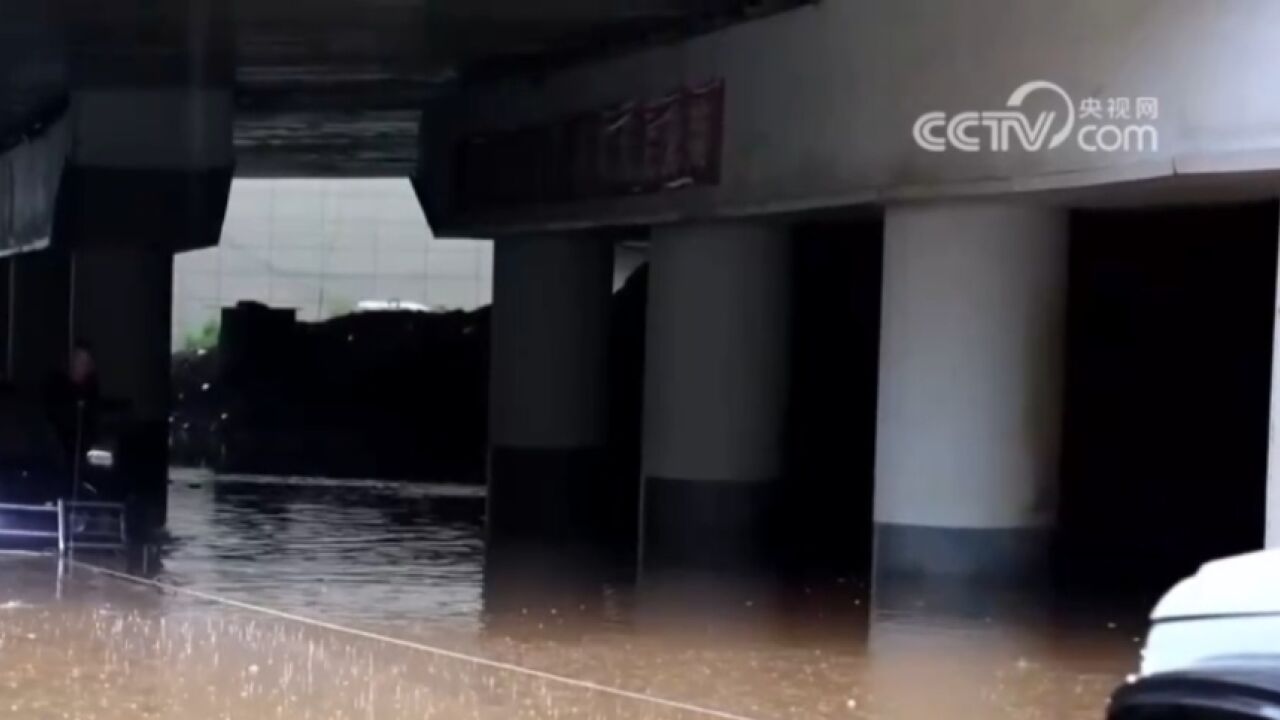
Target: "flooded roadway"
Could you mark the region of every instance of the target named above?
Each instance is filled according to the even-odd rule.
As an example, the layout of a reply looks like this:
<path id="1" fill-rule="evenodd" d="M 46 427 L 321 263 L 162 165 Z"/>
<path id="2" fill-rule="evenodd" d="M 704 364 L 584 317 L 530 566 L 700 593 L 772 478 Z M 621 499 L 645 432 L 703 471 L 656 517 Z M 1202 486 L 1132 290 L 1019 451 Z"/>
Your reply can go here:
<path id="1" fill-rule="evenodd" d="M 516 718 L 871 718 L 936 720 L 940 718 L 1100 718 L 1108 694 L 1135 665 L 1141 622 L 1136 616 L 1085 612 L 1068 618 L 1033 607 L 958 616 L 935 613 L 923 601 L 896 612 L 869 610 L 865 592 L 843 578 L 827 588 L 801 588 L 785 599 L 754 587 L 694 592 L 700 603 L 672 605 L 664 595 L 639 592 L 625 571 L 531 590 L 525 581 L 538 570 L 518 567 L 515 580 L 487 575 L 481 518 L 483 499 L 466 490 L 390 484 L 210 478 L 183 472 L 172 489 L 170 525 L 173 539 L 147 570 L 157 582 L 198 592 L 201 596 L 156 590 L 77 566 L 61 579 L 49 558 L 0 558 L 0 718 L 140 718 L 461 719 Z M 364 635 L 256 612 L 206 595 L 364 631 Z"/>

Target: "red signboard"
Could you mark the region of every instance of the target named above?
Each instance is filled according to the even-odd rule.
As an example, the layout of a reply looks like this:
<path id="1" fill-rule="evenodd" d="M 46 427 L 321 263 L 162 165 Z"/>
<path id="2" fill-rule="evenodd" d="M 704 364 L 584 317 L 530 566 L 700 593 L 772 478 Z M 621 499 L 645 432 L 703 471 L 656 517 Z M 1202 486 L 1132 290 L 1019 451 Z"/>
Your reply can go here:
<path id="1" fill-rule="evenodd" d="M 569 202 L 668 191 L 689 186 L 719 184 L 725 89 L 721 80 L 698 87 L 684 88 L 657 99 L 624 102 L 612 107 L 561 118 L 545 124 L 508 131 L 477 134 L 462 140 L 457 149 L 454 181 L 460 210 L 478 210 L 541 203 Z"/>

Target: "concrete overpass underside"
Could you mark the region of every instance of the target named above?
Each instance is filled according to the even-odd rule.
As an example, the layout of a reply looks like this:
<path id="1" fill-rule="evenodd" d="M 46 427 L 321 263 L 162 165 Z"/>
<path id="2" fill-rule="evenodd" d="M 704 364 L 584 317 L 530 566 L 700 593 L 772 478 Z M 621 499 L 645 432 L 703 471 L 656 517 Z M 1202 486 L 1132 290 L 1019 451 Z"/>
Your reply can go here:
<path id="1" fill-rule="evenodd" d="M 1174 477 L 1168 535 L 1197 507 L 1196 475 L 1217 475 L 1231 491 L 1206 520 L 1225 540 L 1190 547 L 1178 562 L 1261 542 L 1266 501 L 1280 133 L 1276 45 L 1280 8 L 1267 0 L 1020 2 L 1009 0 L 914 2 L 719 0 L 312 0 L 128 2 L 8 0 L 0 37 L 0 168 L 0 226 L 7 248 L 53 246 L 10 261 L 9 372 L 24 383 L 58 362 L 73 336 L 93 341 L 112 391 L 131 400 L 156 456 L 151 483 L 162 483 L 171 253 L 217 242 L 231 176 L 410 176 L 437 231 L 497 239 L 490 445 L 493 530 L 532 542 L 587 521 L 574 501 L 607 466 L 609 246 L 620 236 L 648 243 L 650 259 L 639 485 L 619 493 L 641 498 L 641 557 L 668 567 L 719 571 L 759 552 L 763 538 L 796 531 L 773 513 L 801 452 L 830 452 L 795 437 L 800 426 L 840 444 L 838 426 L 859 437 L 839 475 L 862 491 L 839 495 L 875 539 L 830 539 L 873 547 L 875 571 L 891 577 L 998 580 L 1041 573 L 1061 536 L 1089 548 L 1106 538 L 1157 554 L 1164 534 L 1134 539 L 1124 522 Z M 852 328 L 842 354 L 862 375 L 837 402 L 806 372 L 820 365 L 835 384 L 842 369 L 816 361 L 825 329 L 805 321 L 811 282 L 852 243 L 860 266 L 827 276 L 835 327 Z M 1172 462 L 1156 433 L 1105 425 L 1120 415 L 1138 427 L 1189 427 L 1184 462 Z M 1218 353 L 1186 351 L 1177 328 L 1195 328 Z M 1116 510 L 1101 535 L 1079 530 L 1107 502 Z M 1205 313 L 1238 320 L 1235 333 L 1213 334 Z M 67 323 L 32 322 L 54 307 Z M 841 483 L 828 477 L 814 483 L 818 495 Z M 1187 402 L 1164 407 L 1161 387 Z M 1146 363 L 1178 371 L 1144 375 Z M 816 524 L 840 525 L 838 510 Z"/>

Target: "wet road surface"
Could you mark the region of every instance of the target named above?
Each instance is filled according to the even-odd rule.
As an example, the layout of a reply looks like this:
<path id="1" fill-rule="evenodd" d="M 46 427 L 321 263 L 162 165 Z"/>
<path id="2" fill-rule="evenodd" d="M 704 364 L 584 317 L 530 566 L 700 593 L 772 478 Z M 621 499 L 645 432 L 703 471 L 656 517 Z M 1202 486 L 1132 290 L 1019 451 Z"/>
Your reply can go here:
<path id="1" fill-rule="evenodd" d="M 146 569 L 156 582 L 201 593 L 199 597 L 137 585 L 78 566 L 61 577 L 51 558 L 0 557 L 0 718 L 619 718 L 928 718 L 1101 718 L 1106 696 L 1136 664 L 1141 620 L 1108 613 L 1073 613 L 1070 619 L 1016 603 L 962 617 L 934 612 L 925 601 L 892 611 L 868 608 L 867 593 L 851 580 L 822 588 L 797 588 L 785 597 L 758 587 L 701 587 L 685 583 L 678 594 L 641 589 L 626 572 L 537 584 L 538 569 L 521 565 L 510 579 L 486 568 L 480 498 L 474 491 L 383 483 L 324 483 L 180 474 L 173 488 L 170 523 L 173 539 Z M 396 643 L 211 601 L 204 594 L 395 639 Z M 139 561 L 85 559 L 140 573 Z"/>

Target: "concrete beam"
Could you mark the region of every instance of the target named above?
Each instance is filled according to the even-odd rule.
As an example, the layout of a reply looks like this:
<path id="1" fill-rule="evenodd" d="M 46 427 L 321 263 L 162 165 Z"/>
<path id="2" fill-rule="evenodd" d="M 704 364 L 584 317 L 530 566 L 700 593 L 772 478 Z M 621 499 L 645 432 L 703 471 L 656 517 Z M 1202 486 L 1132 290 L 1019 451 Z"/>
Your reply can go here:
<path id="1" fill-rule="evenodd" d="M 939 0 L 923 11 L 914 4 L 829 0 L 671 45 L 573 67 L 544 76 L 467 86 L 455 96 L 435 99 L 426 108 L 422 184 L 443 193 L 452 186 L 459 141 L 480 134 L 520 129 L 634 100 L 658 98 L 681 86 L 724 80 L 726 93 L 721 183 L 657 193 L 584 198 L 559 204 L 520 203 L 468 213 L 460 205 L 432 215 L 439 231 L 453 234 L 485 234 L 749 215 L 877 203 L 1080 188 L 1197 174 L 1244 173 L 1254 192 L 1271 193 L 1274 183 L 1259 173 L 1280 170 L 1280 102 L 1271 91 L 1280 62 L 1273 50 L 1280 6 L 1265 0 L 1231 0 L 1210 7 L 1196 0 L 1084 0 L 1068 3 L 1029 3 L 1016 0 Z M 1008 152 L 928 152 L 913 140 L 913 127 L 922 114 L 1005 110 L 1016 88 L 1035 80 L 1053 81 L 1068 94 L 1069 104 L 1052 91 L 1036 91 L 1024 106 L 1032 123 L 1044 112 L 1054 112 L 1054 131 L 1073 119 L 1078 131 L 1090 121 L 1074 118 L 1083 99 L 1124 98 L 1155 97 L 1159 116 L 1148 121 L 1158 132 L 1158 146 L 1109 152 L 1089 151 L 1074 134 L 1054 149 Z M 999 18 L 1001 32 L 991 32 L 991 18 Z"/>
<path id="2" fill-rule="evenodd" d="M 58 203 L 60 231 L 75 248 L 98 245 L 145 245 L 177 251 L 210 246 L 217 243 L 225 213 L 234 166 L 233 133 L 233 72 L 228 4 L 204 0 L 182 0 L 160 7 L 133 0 L 106 9 L 98 4 L 73 2 L 73 32 L 76 36 L 71 100 L 73 147 Z"/>

